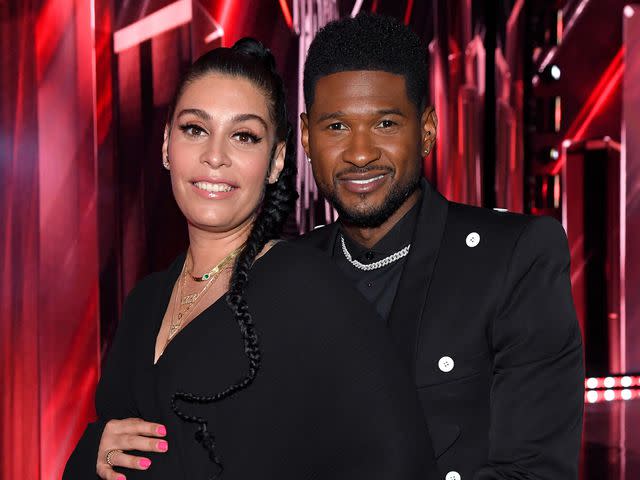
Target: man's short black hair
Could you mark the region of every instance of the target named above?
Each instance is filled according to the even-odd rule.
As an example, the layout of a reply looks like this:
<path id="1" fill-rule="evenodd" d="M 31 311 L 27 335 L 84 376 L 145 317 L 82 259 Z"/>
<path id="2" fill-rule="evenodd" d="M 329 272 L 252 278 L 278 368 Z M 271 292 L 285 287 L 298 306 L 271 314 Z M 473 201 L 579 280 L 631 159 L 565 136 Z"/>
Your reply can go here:
<path id="1" fill-rule="evenodd" d="M 417 34 L 396 19 L 391 17 L 362 13 L 353 18 L 345 18 L 330 22 L 317 33 L 309 48 L 304 70 L 304 93 L 307 112 L 313 103 L 316 83 L 321 77 L 340 72 L 366 70 L 373 71 L 383 71 L 404 76 L 409 99 L 415 104 L 420 115 L 424 109 L 427 96 L 428 82 L 427 73 L 426 50 Z"/>

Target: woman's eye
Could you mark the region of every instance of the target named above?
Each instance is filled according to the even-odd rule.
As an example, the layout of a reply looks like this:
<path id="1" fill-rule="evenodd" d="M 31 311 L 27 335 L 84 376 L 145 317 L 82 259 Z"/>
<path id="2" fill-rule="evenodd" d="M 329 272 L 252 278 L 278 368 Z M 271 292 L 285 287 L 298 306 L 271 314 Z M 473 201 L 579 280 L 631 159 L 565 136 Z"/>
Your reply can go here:
<path id="1" fill-rule="evenodd" d="M 388 128 L 392 127 L 396 125 L 396 123 L 390 120 L 382 120 L 378 125 L 379 127 L 384 128 Z"/>
<path id="2" fill-rule="evenodd" d="M 197 137 L 204 136 L 207 132 L 202 128 L 196 125 L 192 124 L 186 124 L 179 127 L 181 131 L 182 131 L 189 136 L 193 137 Z"/>
<path id="3" fill-rule="evenodd" d="M 244 143 L 256 143 L 260 142 L 261 138 L 260 138 L 255 135 L 248 132 L 239 132 L 234 135 L 234 136 L 239 142 Z"/>
<path id="4" fill-rule="evenodd" d="M 346 130 L 346 126 L 342 123 L 338 122 L 336 122 L 329 125 L 328 124 L 328 129 L 331 130 Z"/>

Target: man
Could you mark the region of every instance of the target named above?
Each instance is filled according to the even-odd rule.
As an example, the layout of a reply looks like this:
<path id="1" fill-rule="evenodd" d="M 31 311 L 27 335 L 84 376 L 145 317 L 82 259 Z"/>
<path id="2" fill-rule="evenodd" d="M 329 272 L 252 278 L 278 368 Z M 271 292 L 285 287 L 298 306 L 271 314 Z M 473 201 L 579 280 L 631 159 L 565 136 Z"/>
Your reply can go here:
<path id="1" fill-rule="evenodd" d="M 397 21 L 385 17 L 362 15 L 329 23 L 312 42 L 305 65 L 304 86 L 307 112 L 302 114 L 301 141 L 310 160 L 318 187 L 339 213 L 339 222 L 313 231 L 300 241 L 324 251 L 352 281 L 383 317 L 413 375 L 432 438 L 439 468 L 445 480 L 534 479 L 576 479 L 583 410 L 583 359 L 581 338 L 571 298 L 567 242 L 561 225 L 552 219 L 497 212 L 449 202 L 422 178 L 422 156 L 429 155 L 436 141 L 437 119 L 434 109 L 426 104 L 427 77 L 426 52 L 417 36 Z"/>

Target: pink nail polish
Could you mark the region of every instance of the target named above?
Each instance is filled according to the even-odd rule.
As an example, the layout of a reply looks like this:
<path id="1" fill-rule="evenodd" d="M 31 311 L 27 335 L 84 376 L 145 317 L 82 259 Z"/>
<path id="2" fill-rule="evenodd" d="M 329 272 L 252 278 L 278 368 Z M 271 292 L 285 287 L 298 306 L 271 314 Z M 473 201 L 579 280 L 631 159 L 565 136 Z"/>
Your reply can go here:
<path id="1" fill-rule="evenodd" d="M 164 452 L 168 450 L 168 443 L 165 441 L 160 441 L 157 443 L 157 447 L 160 451 Z"/>
<path id="2" fill-rule="evenodd" d="M 149 459 L 143 458 L 139 460 L 139 464 L 142 468 L 146 469 L 151 465 L 151 461 Z"/>
<path id="3" fill-rule="evenodd" d="M 118 480 L 126 480 L 126 477 L 124 475 L 120 475 L 115 479 Z"/>
<path id="4" fill-rule="evenodd" d="M 166 435 L 166 428 L 163 426 L 158 426 L 156 430 L 157 434 L 161 435 L 162 436 Z"/>

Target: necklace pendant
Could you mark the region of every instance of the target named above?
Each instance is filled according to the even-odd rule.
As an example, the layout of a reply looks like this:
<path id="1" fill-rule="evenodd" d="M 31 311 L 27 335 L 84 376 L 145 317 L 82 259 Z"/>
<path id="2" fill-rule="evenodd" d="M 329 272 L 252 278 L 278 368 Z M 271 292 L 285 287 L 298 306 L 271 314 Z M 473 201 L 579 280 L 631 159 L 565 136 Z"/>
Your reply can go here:
<path id="1" fill-rule="evenodd" d="M 169 340 L 173 338 L 179 329 L 180 326 L 178 325 L 170 325 L 168 336 L 168 338 Z"/>
<path id="2" fill-rule="evenodd" d="M 198 293 L 194 293 L 183 297 L 182 296 L 181 305 L 185 305 L 194 303 L 197 299 L 199 295 Z"/>

